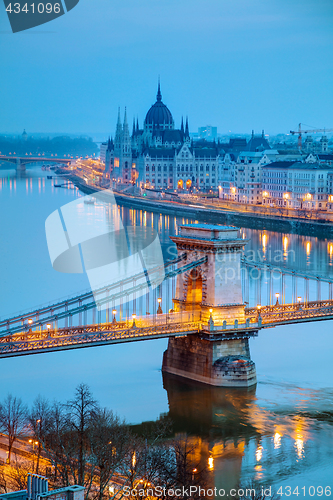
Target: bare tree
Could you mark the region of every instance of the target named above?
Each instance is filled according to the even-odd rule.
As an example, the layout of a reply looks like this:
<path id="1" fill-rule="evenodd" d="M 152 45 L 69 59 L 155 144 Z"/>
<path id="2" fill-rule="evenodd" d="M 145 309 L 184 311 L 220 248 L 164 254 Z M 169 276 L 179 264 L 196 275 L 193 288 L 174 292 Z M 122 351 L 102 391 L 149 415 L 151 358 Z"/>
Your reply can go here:
<path id="1" fill-rule="evenodd" d="M 117 498 L 122 498 L 125 494 L 125 486 L 126 488 L 126 498 L 130 500 L 136 500 L 139 496 L 141 500 L 149 499 L 153 496 L 152 492 L 159 488 L 159 498 L 162 500 L 170 500 L 169 493 L 178 488 L 185 494 L 177 496 L 180 500 L 188 498 L 189 487 L 195 485 L 204 487 L 206 483 L 206 475 L 207 471 L 201 467 L 196 458 L 198 455 L 196 445 L 185 436 L 179 439 L 167 441 L 163 437 L 149 441 L 144 438 L 134 437 L 130 444 L 130 449 L 121 464 L 121 474 L 124 479 L 124 483 L 122 489 L 117 492 Z M 196 498 L 195 494 L 191 497 Z"/>
<path id="2" fill-rule="evenodd" d="M 110 497 L 106 489 L 111 479 L 118 471 L 123 461 L 130 451 L 129 443 L 132 440 L 129 432 L 123 421 L 122 421 L 110 411 L 106 409 L 100 409 L 96 411 L 91 424 L 91 428 L 89 433 L 90 451 L 89 461 L 95 465 L 95 477 L 94 481 L 98 484 L 97 493 L 98 500 L 102 500 L 104 496 Z"/>
<path id="3" fill-rule="evenodd" d="M 10 463 L 11 457 L 12 448 L 15 441 L 22 433 L 26 426 L 27 410 L 26 406 L 23 404 L 21 399 L 14 397 L 10 394 L 8 394 L 4 401 L 0 405 L 0 429 L 7 435 L 8 441 L 8 463 Z"/>
<path id="4" fill-rule="evenodd" d="M 93 415 L 94 415 L 98 407 L 97 402 L 94 400 L 89 388 L 86 384 L 81 383 L 76 389 L 74 399 L 67 402 L 68 416 L 69 424 L 71 428 L 75 433 L 75 436 L 77 440 L 77 449 L 75 454 L 78 465 L 78 485 L 84 485 L 85 474 L 85 470 L 87 463 L 87 457 L 88 447 L 87 434 L 91 424 Z"/>
<path id="5" fill-rule="evenodd" d="M 0 467 L 0 494 L 7 493 L 8 489 L 8 486 L 7 481 L 5 476 L 4 471 L 2 467 Z"/>
<path id="6" fill-rule="evenodd" d="M 31 460 L 21 459 L 23 458 L 16 455 L 14 455 L 14 459 L 12 462 L 11 466 L 7 468 L 7 477 L 8 485 L 10 490 L 23 490 L 27 488 L 27 480 L 28 474 L 34 472 L 34 466 Z"/>
<path id="7" fill-rule="evenodd" d="M 39 472 L 39 464 L 42 446 L 42 440 L 49 425 L 51 416 L 51 410 L 49 402 L 44 398 L 38 396 L 35 400 L 32 407 L 28 417 L 31 427 L 38 442 L 37 455 L 36 467 L 35 471 L 37 475 Z"/>
<path id="8" fill-rule="evenodd" d="M 53 466 L 54 472 L 53 477 L 49 479 L 54 487 L 66 486 L 77 483 L 76 464 L 76 460 L 72 457 L 73 445 L 73 436 L 69 425 L 67 412 L 62 404 L 55 402 L 51 408 L 47 419 L 45 419 L 42 426 L 38 428 L 36 427 L 36 432 L 39 432 L 38 436 L 47 457 Z"/>

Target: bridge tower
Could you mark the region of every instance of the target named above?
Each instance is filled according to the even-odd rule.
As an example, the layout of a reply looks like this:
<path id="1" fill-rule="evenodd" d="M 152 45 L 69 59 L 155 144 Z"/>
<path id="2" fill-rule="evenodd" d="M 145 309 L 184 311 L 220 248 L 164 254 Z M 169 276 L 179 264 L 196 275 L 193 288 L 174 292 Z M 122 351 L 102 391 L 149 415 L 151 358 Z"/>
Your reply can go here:
<path id="1" fill-rule="evenodd" d="M 163 371 L 215 386 L 230 386 L 249 387 L 256 383 L 255 363 L 250 359 L 249 338 L 257 334 L 259 325 L 251 326 L 245 318 L 245 306 L 242 295 L 241 256 L 247 240 L 240 238 L 238 229 L 233 227 L 210 225 L 190 224 L 179 227 L 178 236 L 170 237 L 177 245 L 178 256 L 185 253 L 187 263 L 206 257 L 206 262 L 186 273 L 178 275 L 174 303 L 174 311 L 199 318 L 201 326 L 197 335 L 170 338 L 163 360 Z"/>

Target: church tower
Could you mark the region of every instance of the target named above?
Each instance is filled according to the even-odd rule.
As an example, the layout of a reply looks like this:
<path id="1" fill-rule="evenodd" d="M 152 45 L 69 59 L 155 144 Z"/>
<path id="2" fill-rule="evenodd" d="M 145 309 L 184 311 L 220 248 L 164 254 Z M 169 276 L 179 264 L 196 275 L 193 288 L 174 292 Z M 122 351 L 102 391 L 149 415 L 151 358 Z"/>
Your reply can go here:
<path id="1" fill-rule="evenodd" d="M 113 177 L 114 179 L 114 145 L 113 140 L 109 138 L 105 155 L 105 169 L 103 175 L 103 185 L 105 186 L 109 186 L 111 181 Z"/>
<path id="2" fill-rule="evenodd" d="M 115 156 L 120 157 L 121 150 L 122 134 L 122 127 L 120 115 L 120 108 L 118 108 L 118 117 L 116 129 L 115 138 L 115 144 L 114 142 L 115 150 Z"/>
<path id="3" fill-rule="evenodd" d="M 127 119 L 127 112 L 125 107 L 124 121 L 122 130 L 121 139 L 120 167 L 121 175 L 124 183 L 129 183 L 131 179 L 132 154 L 132 147 L 128 124 Z"/>
<path id="4" fill-rule="evenodd" d="M 323 153 L 327 153 L 328 151 L 328 141 L 327 136 L 323 135 L 320 141 L 320 152 Z"/>

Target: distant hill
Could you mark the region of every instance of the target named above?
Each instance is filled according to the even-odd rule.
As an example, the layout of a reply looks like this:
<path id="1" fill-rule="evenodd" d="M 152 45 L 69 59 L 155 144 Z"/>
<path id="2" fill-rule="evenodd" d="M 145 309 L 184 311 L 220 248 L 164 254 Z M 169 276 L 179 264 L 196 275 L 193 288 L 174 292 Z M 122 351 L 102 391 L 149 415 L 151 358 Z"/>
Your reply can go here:
<path id="1" fill-rule="evenodd" d="M 36 155 L 43 152 L 45 155 L 56 154 L 59 156 L 68 155 L 88 155 L 99 154 L 99 148 L 95 142 L 91 138 L 81 137 L 58 136 L 51 138 L 36 138 L 27 136 L 26 138 L 0 135 L 0 154 L 4 155 L 13 154 L 23 155 L 28 154 Z"/>

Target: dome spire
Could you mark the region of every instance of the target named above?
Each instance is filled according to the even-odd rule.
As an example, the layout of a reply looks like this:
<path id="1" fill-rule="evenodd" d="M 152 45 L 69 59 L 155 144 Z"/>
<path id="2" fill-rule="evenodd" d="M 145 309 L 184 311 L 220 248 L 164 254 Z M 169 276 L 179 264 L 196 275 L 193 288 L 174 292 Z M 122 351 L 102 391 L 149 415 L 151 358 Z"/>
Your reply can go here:
<path id="1" fill-rule="evenodd" d="M 156 98 L 157 96 L 157 101 L 160 102 L 162 101 L 162 96 L 160 88 L 160 77 L 158 80 L 158 90 L 157 94 Z"/>

